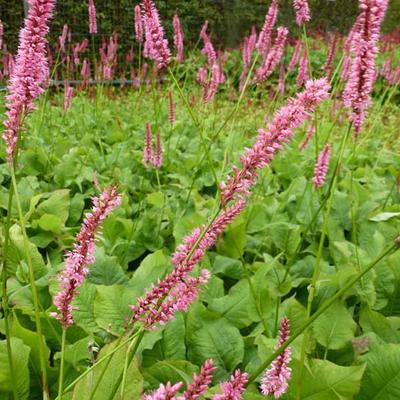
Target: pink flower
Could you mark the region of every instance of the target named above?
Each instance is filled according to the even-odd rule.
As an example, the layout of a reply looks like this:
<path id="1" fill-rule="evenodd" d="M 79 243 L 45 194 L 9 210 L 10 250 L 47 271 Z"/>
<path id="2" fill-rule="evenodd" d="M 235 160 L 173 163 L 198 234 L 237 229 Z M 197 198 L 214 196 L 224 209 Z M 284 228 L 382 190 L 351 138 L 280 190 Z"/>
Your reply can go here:
<path id="1" fill-rule="evenodd" d="M 215 369 L 213 361 L 211 359 L 205 361 L 202 367 L 201 367 L 199 375 L 194 374 L 192 383 L 187 385 L 187 388 L 183 395 L 178 397 L 177 400 L 196 400 L 207 391 L 208 387 L 212 381 L 212 379 Z"/>
<path id="2" fill-rule="evenodd" d="M 145 394 L 143 398 L 143 400 L 175 400 L 175 396 L 178 392 L 182 386 L 182 382 L 176 383 L 178 384 L 172 385 L 169 381 L 166 385 L 162 384 L 160 386 L 157 390 L 149 394 Z"/>
<path id="3" fill-rule="evenodd" d="M 265 81 L 272 73 L 278 63 L 281 59 L 284 52 L 285 45 L 288 34 L 287 28 L 283 27 L 279 27 L 277 30 L 277 37 L 274 44 L 273 48 L 269 52 L 264 61 L 261 67 L 256 71 L 255 75 L 255 81 L 260 82 Z"/>
<path id="4" fill-rule="evenodd" d="M 329 164 L 331 147 L 327 143 L 319 155 L 318 158 L 315 168 L 313 180 L 314 186 L 317 188 L 321 187 L 324 184 L 328 170 Z"/>
<path id="5" fill-rule="evenodd" d="M 148 167 L 150 162 L 152 162 L 153 158 L 152 141 L 152 137 L 151 124 L 147 121 L 146 126 L 145 145 L 144 149 L 143 158 L 143 163 L 145 167 Z"/>
<path id="6" fill-rule="evenodd" d="M 89 61 L 85 58 L 83 61 L 82 65 L 81 74 L 82 77 L 85 85 L 86 85 L 89 83 L 91 74 Z"/>
<path id="7" fill-rule="evenodd" d="M 328 77 L 330 77 L 332 73 L 332 68 L 333 64 L 336 54 L 337 43 L 339 36 L 338 32 L 336 31 L 332 38 L 327 57 L 326 61 L 323 67 L 324 72 L 326 73 Z"/>
<path id="8" fill-rule="evenodd" d="M 48 61 L 46 57 L 46 48 L 47 42 L 45 38 L 48 32 L 48 22 L 52 16 L 55 0 L 28 0 L 31 6 L 29 12 L 19 36 L 19 45 L 14 67 L 12 69 L 10 81 L 8 85 L 8 94 L 6 98 L 7 118 L 4 124 L 6 128 L 3 137 L 7 145 L 7 157 L 9 164 L 12 164 L 15 154 L 18 137 L 24 115 L 33 111 L 34 107 L 33 101 L 44 92 L 43 86 L 48 82 L 49 72 Z"/>
<path id="9" fill-rule="evenodd" d="M 59 279 L 61 289 L 54 298 L 54 305 L 58 308 L 58 313 L 51 314 L 58 319 L 65 328 L 73 324 L 72 311 L 73 309 L 72 302 L 77 293 L 77 289 L 83 282 L 88 272 L 88 266 L 94 263 L 95 239 L 95 234 L 103 221 L 121 202 L 121 197 L 114 186 L 104 190 L 100 196 L 92 198 L 93 204 L 93 210 L 86 215 L 80 231 L 77 235 L 73 250 L 67 253 L 65 257 L 65 267 Z"/>
<path id="10" fill-rule="evenodd" d="M 152 160 L 152 163 L 155 168 L 160 168 L 162 165 L 163 160 L 162 153 L 161 137 L 159 131 L 156 136 L 156 150 L 154 156 Z"/>
<path id="11" fill-rule="evenodd" d="M 212 400 L 242 400 L 242 393 L 244 392 L 246 383 L 248 382 L 248 373 L 242 373 L 239 369 L 235 371 L 234 375 L 231 376 L 230 381 L 224 382 L 220 384 L 222 394 L 217 394 L 212 397 Z"/>
<path id="12" fill-rule="evenodd" d="M 306 148 L 308 144 L 314 135 L 315 133 L 315 125 L 313 124 L 308 128 L 306 137 L 302 143 L 300 143 L 299 148 L 303 152 Z"/>
<path id="13" fill-rule="evenodd" d="M 288 389 L 288 382 L 291 378 L 291 368 L 288 366 L 291 359 L 291 350 L 288 346 L 273 362 L 271 368 L 265 371 L 261 383 L 261 390 L 264 395 L 273 395 L 276 399 L 281 397 Z M 279 348 L 284 343 L 285 343 L 289 336 L 289 321 L 286 317 L 281 320 L 279 335 L 279 340 L 276 348 Z"/>
<path id="14" fill-rule="evenodd" d="M 199 34 L 200 38 L 202 38 L 204 42 L 204 37 L 206 35 L 207 35 L 208 24 L 208 20 L 206 20 L 203 25 L 201 30 Z"/>
<path id="15" fill-rule="evenodd" d="M 221 183 L 220 187 L 221 193 L 221 204 L 223 208 L 231 201 L 240 199 L 245 200 L 250 194 L 250 190 L 257 180 L 258 170 L 268 165 L 275 157 L 276 153 L 283 149 L 283 146 L 292 138 L 294 129 L 298 127 L 308 118 L 310 114 L 321 101 L 329 97 L 329 85 L 326 78 L 306 82 L 305 91 L 297 94 L 295 98 L 289 99 L 288 104 L 280 109 L 275 115 L 271 123 L 268 124 L 267 129 L 260 129 L 256 142 L 251 148 L 247 149 L 245 154 L 240 157 L 241 168 L 233 167 L 233 174 L 227 176 L 227 183 Z"/>
<path id="16" fill-rule="evenodd" d="M 0 19 L 0 50 L 1 50 L 3 46 L 3 42 L 4 28 L 2 21 Z"/>
<path id="17" fill-rule="evenodd" d="M 179 17 L 175 14 L 173 18 L 174 39 L 174 44 L 176 51 L 177 49 L 177 54 L 176 59 L 178 63 L 182 62 L 184 57 L 183 48 L 183 34 L 181 25 Z"/>
<path id="18" fill-rule="evenodd" d="M 67 24 L 64 24 L 62 33 L 60 37 L 59 38 L 60 49 L 64 52 L 65 50 L 65 43 L 67 38 L 68 32 L 69 29 Z"/>
<path id="19" fill-rule="evenodd" d="M 207 89 L 205 99 L 204 97 L 205 102 L 209 102 L 213 100 L 217 92 L 220 81 L 221 73 L 219 65 L 216 62 L 212 67 L 212 71 L 210 84 Z"/>
<path id="20" fill-rule="evenodd" d="M 139 5 L 134 6 L 134 24 L 136 41 L 139 43 L 143 43 L 143 26 L 142 21 L 141 10 Z"/>
<path id="21" fill-rule="evenodd" d="M 302 47 L 302 42 L 299 40 L 297 40 L 293 52 L 292 57 L 290 63 L 289 61 L 288 70 L 289 72 L 293 71 L 296 65 L 298 64 L 300 56 L 300 52 Z"/>
<path id="22" fill-rule="evenodd" d="M 152 0 L 143 0 L 141 4 L 143 15 L 145 35 L 145 55 L 156 62 L 157 69 L 161 69 L 167 66 L 171 60 L 171 53 L 168 44 L 168 40 L 164 36 L 164 30 L 161 24 L 158 11 Z"/>
<path id="23" fill-rule="evenodd" d="M 199 84 L 204 87 L 207 86 L 207 78 L 208 72 L 206 68 L 204 67 L 200 67 L 197 73 L 196 79 Z"/>
<path id="24" fill-rule="evenodd" d="M 296 82 L 296 83 L 298 87 L 302 87 L 304 84 L 309 78 L 309 64 L 306 50 L 304 49 L 303 55 L 301 59 L 297 77 Z"/>
<path id="25" fill-rule="evenodd" d="M 74 92 L 74 88 L 70 86 L 69 85 L 68 81 L 66 79 L 64 86 L 64 101 L 63 108 L 65 113 L 70 107 L 72 103 L 73 94 Z"/>
<path id="26" fill-rule="evenodd" d="M 352 116 L 351 118 L 357 135 L 360 131 L 367 113 L 367 109 L 370 105 L 372 88 L 377 74 L 375 61 L 379 50 L 377 45 L 379 38 L 381 25 L 385 15 L 388 4 L 388 0 L 359 0 L 359 3 L 361 12 L 357 20 L 353 30 L 354 36 L 351 42 L 351 50 L 353 54 L 348 81 L 343 93 L 343 99 L 346 106 L 352 109 Z"/>
<path id="27" fill-rule="evenodd" d="M 265 17 L 265 21 L 261 31 L 259 35 L 258 40 L 256 46 L 260 53 L 262 57 L 266 57 L 270 48 L 271 44 L 271 39 L 273 28 L 276 22 L 278 14 L 278 0 L 272 0 L 272 2 Z"/>
<path id="28" fill-rule="evenodd" d="M 173 256 L 172 261 L 174 267 L 173 271 L 146 292 L 145 296 L 138 299 L 136 305 L 131 306 L 133 313 L 133 319 L 144 323 L 146 329 L 154 329 L 157 323 L 163 323 L 173 318 L 175 312 L 181 310 L 186 310 L 199 294 L 198 287 L 209 279 L 207 273 L 204 269 L 199 278 L 188 278 L 189 274 L 205 255 L 206 250 L 213 246 L 222 232 L 235 218 L 244 208 L 246 204 L 244 201 L 239 201 L 229 208 L 221 211 L 218 216 L 205 232 L 200 241 L 201 229 L 197 228 L 192 233 L 184 239 L 183 244 L 178 246 Z"/>
<path id="29" fill-rule="evenodd" d="M 308 2 L 307 0 L 294 0 L 294 3 L 293 3 L 296 14 L 296 23 L 300 26 L 309 21 L 310 21 L 311 17 Z"/>
<path id="30" fill-rule="evenodd" d="M 175 107 L 174 102 L 173 95 L 172 91 L 169 91 L 168 95 L 169 101 L 169 121 L 172 127 L 174 125 L 175 119 Z"/>
<path id="31" fill-rule="evenodd" d="M 89 0 L 88 10 L 89 14 L 89 33 L 92 34 L 96 34 L 97 32 L 97 26 L 96 11 L 95 7 L 94 0 Z"/>
<path id="32" fill-rule="evenodd" d="M 211 41 L 208 35 L 206 34 L 204 35 L 203 36 L 204 46 L 202 50 L 201 51 L 202 54 L 207 55 L 209 65 L 214 65 L 216 62 L 217 58 L 216 53 L 213 46 Z"/>

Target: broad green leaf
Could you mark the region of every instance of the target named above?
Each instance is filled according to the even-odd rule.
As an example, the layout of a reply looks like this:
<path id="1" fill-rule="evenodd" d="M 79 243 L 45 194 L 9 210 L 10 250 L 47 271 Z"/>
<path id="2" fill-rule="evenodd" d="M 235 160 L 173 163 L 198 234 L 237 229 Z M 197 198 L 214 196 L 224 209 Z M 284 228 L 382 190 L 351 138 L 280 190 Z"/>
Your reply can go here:
<path id="1" fill-rule="evenodd" d="M 155 192 L 148 194 L 146 198 L 148 203 L 156 207 L 157 208 L 162 208 L 164 204 L 164 194 L 161 192 Z"/>
<path id="2" fill-rule="evenodd" d="M 285 252 L 290 255 L 294 254 L 297 248 L 300 243 L 301 237 L 301 226 L 283 222 L 277 222 L 269 225 L 269 233 L 275 246 L 281 251 Z"/>
<path id="3" fill-rule="evenodd" d="M 351 400 L 359 392 L 361 380 L 365 369 L 365 365 L 347 367 L 336 365 L 329 361 L 313 359 L 309 362 L 309 367 L 304 369 L 304 375 L 302 387 L 301 400 Z M 298 362 L 293 362 L 293 378 L 289 388 L 288 399 L 295 399 L 300 370 Z"/>
<path id="4" fill-rule="evenodd" d="M 92 399 L 101 400 L 118 399 L 121 392 L 121 380 L 125 363 L 125 359 L 128 354 L 128 343 L 126 346 L 116 351 L 113 356 L 108 359 L 111 361 L 106 361 L 101 364 L 90 373 L 76 385 L 73 394 L 73 399 L 86 400 Z M 125 398 L 139 399 L 143 390 L 143 378 L 140 372 L 136 359 L 133 359 L 129 365 L 127 371 L 127 376 L 124 394 Z M 103 347 L 99 354 L 98 359 L 102 358 L 115 348 L 119 344 L 118 340 Z M 100 379 L 95 395 L 91 397 L 93 391 L 96 386 L 99 379 Z M 115 397 L 110 397 L 115 389 Z"/>
<path id="5" fill-rule="evenodd" d="M 111 286 L 96 286 L 97 294 L 94 304 L 94 314 L 96 322 L 103 329 L 117 335 L 122 334 L 124 331 L 126 317 L 131 315 L 131 311 L 129 305 L 133 303 L 134 299 L 132 295 L 132 290 L 124 286 L 116 285 Z"/>
<path id="6" fill-rule="evenodd" d="M 214 260 L 213 269 L 214 274 L 219 274 L 235 279 L 240 279 L 243 274 L 243 266 L 241 261 L 231 258 L 223 256 L 217 255 Z"/>
<path id="7" fill-rule="evenodd" d="M 45 214 L 51 214 L 57 216 L 61 220 L 64 225 L 67 220 L 69 213 L 70 203 L 69 194 L 69 190 L 62 189 L 53 192 L 48 199 L 40 203 L 36 210 L 39 217 Z"/>
<path id="8" fill-rule="evenodd" d="M 63 222 L 61 220 L 58 216 L 51 214 L 43 214 L 40 218 L 38 222 L 40 228 L 46 231 L 48 231 L 52 232 L 56 234 L 60 234 L 62 229 L 64 226 Z"/>
<path id="9" fill-rule="evenodd" d="M 97 293 L 95 285 L 85 282 L 79 288 L 79 295 L 75 298 L 74 303 L 75 311 L 74 309 L 73 316 L 74 320 L 77 324 L 88 332 L 94 332 L 99 329 L 95 319 L 94 306 Z"/>
<path id="10" fill-rule="evenodd" d="M 235 220 L 224 232 L 217 244 L 217 248 L 220 253 L 229 257 L 234 258 L 238 258 L 243 255 L 245 246 L 247 242 L 246 231 L 246 223 L 242 220 Z"/>
<path id="11" fill-rule="evenodd" d="M 244 355 L 244 347 L 243 340 L 238 329 L 228 322 L 226 319 L 218 317 L 218 315 L 207 312 L 199 305 L 196 307 L 192 306 L 191 310 L 188 315 L 187 324 L 187 331 L 188 359 L 196 365 L 200 365 L 207 359 L 212 358 L 217 368 L 216 379 L 225 379 L 229 376 L 242 360 Z"/>
<path id="12" fill-rule="evenodd" d="M 322 314 L 313 324 L 313 329 L 316 338 L 319 343 L 327 348 L 336 350 L 342 348 L 348 344 L 354 336 L 355 331 L 357 326 L 349 312 L 342 301 L 337 301 Z"/>
<path id="13" fill-rule="evenodd" d="M 385 212 L 377 214 L 373 217 L 369 218 L 370 221 L 376 222 L 380 222 L 387 221 L 393 218 L 400 216 L 400 212 Z"/>
<path id="14" fill-rule="evenodd" d="M 379 346 L 365 356 L 364 359 L 367 363 L 367 367 L 361 383 L 361 390 L 357 399 L 362 400 L 366 399 L 371 400 L 396 400 L 400 398 L 400 350 L 398 346 L 391 344 Z"/>
<path id="15" fill-rule="evenodd" d="M 259 321 L 260 319 L 257 313 L 256 305 L 254 297 L 251 292 L 248 280 L 243 279 L 230 289 L 229 294 L 221 298 L 215 299 L 210 303 L 208 308 L 212 311 L 216 311 L 228 320 L 235 326 L 240 329 L 249 326 L 251 323 Z"/>
<path id="16" fill-rule="evenodd" d="M 24 400 L 29 398 L 29 385 L 30 381 L 29 374 L 29 364 L 28 366 L 29 358 L 30 348 L 24 344 L 22 340 L 15 338 L 11 338 L 11 346 L 15 383 L 18 396 L 20 400 Z M 12 394 L 12 384 L 8 358 L 6 340 L 2 340 L 0 343 L 0 398 L 9 398 Z"/>

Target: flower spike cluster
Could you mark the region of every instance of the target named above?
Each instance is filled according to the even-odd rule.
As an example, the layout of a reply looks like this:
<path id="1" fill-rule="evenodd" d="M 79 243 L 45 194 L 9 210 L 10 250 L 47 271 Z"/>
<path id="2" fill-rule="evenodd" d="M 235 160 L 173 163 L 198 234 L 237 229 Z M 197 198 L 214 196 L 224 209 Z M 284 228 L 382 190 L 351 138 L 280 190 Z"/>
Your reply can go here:
<path id="1" fill-rule="evenodd" d="M 314 186 L 317 188 L 321 187 L 324 184 L 328 170 L 329 165 L 331 148 L 329 144 L 328 144 L 324 146 L 324 147 L 320 154 L 319 154 L 314 173 L 313 182 Z"/>
<path id="2" fill-rule="evenodd" d="M 80 231 L 77 235 L 73 250 L 67 253 L 65 259 L 65 267 L 59 279 L 61 290 L 58 292 L 53 301 L 59 312 L 53 314 L 61 323 L 64 328 L 66 328 L 73 324 L 72 311 L 72 302 L 76 295 L 78 287 L 82 284 L 88 272 L 88 266 L 94 263 L 95 241 L 95 235 L 104 219 L 121 203 L 121 197 L 118 193 L 116 187 L 112 186 L 104 190 L 100 196 L 92 198 L 93 206 L 92 212 L 86 215 Z"/>
<path id="3" fill-rule="evenodd" d="M 273 28 L 276 22 L 278 14 L 278 0 L 273 0 L 271 4 L 265 17 L 264 24 L 258 38 L 256 46 L 258 50 L 262 57 L 266 57 L 269 51 L 271 44 L 271 40 Z"/>
<path id="4" fill-rule="evenodd" d="M 291 368 L 288 366 L 291 359 L 291 350 L 288 346 L 273 362 L 271 368 L 265 371 L 264 375 L 261 382 L 261 390 L 264 395 L 273 395 L 276 399 L 281 397 L 288 389 L 288 382 L 291 378 Z M 279 338 L 276 348 L 278 348 L 285 343 L 289 336 L 290 330 L 288 318 L 284 317 L 282 320 L 280 325 Z"/>
<path id="5" fill-rule="evenodd" d="M 19 41 L 19 45 L 14 67 L 12 68 L 10 81 L 8 85 L 8 94 L 6 98 L 7 118 L 4 124 L 6 128 L 3 137 L 7 146 L 7 160 L 11 165 L 15 155 L 18 138 L 24 115 L 34 110 L 34 100 L 44 92 L 43 86 L 48 82 L 49 72 L 48 61 L 46 55 L 47 40 L 45 38 L 49 30 L 48 23 L 52 16 L 55 0 L 29 0 L 30 7 L 28 15 L 20 32 Z"/>
<path id="6" fill-rule="evenodd" d="M 146 125 L 145 144 L 143 154 L 143 163 L 146 168 L 151 164 L 156 168 L 161 168 L 163 160 L 162 155 L 162 151 L 161 136 L 159 132 L 157 133 L 156 138 L 156 148 L 154 153 L 153 150 L 153 137 L 151 128 L 151 124 L 147 121 Z"/>
<path id="7" fill-rule="evenodd" d="M 353 34 L 351 42 L 351 50 L 353 54 L 347 83 L 343 93 L 343 99 L 346 106 L 352 109 L 352 115 L 351 119 L 354 125 L 356 135 L 360 132 L 371 101 L 371 92 L 377 75 L 376 66 L 376 58 L 379 51 L 377 44 L 379 39 L 381 26 L 385 15 L 388 4 L 388 0 L 359 0 L 360 10 L 361 12 L 352 30 Z"/>
<path id="8" fill-rule="evenodd" d="M 227 182 L 220 185 L 221 193 L 221 204 L 224 208 L 230 201 L 245 200 L 250 194 L 250 190 L 257 180 L 258 170 L 268 165 L 275 157 L 276 153 L 283 149 L 283 146 L 292 138 L 294 129 L 298 127 L 307 120 L 310 114 L 321 101 L 329 97 L 329 85 L 325 77 L 321 79 L 309 81 L 306 84 L 305 90 L 289 100 L 288 104 L 280 109 L 275 115 L 272 121 L 268 124 L 267 129 L 260 129 L 256 142 L 240 159 L 241 165 L 240 170 L 236 165 L 233 169 L 233 174 L 227 177 Z"/>
<path id="9" fill-rule="evenodd" d="M 169 48 L 168 41 L 164 36 L 164 30 L 160 21 L 159 13 L 152 0 L 143 0 L 141 4 L 145 34 L 145 55 L 156 62 L 157 69 L 161 69 L 167 66 L 171 60 L 171 53 Z"/>

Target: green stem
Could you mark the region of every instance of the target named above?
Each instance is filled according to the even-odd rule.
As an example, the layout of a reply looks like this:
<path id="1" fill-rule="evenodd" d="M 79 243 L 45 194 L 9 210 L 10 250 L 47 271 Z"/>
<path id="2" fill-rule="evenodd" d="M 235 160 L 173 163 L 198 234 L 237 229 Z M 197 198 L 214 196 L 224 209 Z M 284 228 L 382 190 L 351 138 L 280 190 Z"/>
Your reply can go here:
<path id="1" fill-rule="evenodd" d="M 5 331 L 8 361 L 10 372 L 11 381 L 13 396 L 14 400 L 19 400 L 15 378 L 14 362 L 13 364 L 11 341 L 11 332 L 9 322 L 9 313 L 10 313 L 8 301 L 7 280 L 7 265 L 8 253 L 10 237 L 9 233 L 11 222 L 12 207 L 13 193 L 13 185 L 9 189 L 8 197 L 7 216 L 5 226 L 4 238 L 3 259 L 3 264 L 1 276 L 2 284 L 2 305 L 4 316 Z"/>
<path id="2" fill-rule="evenodd" d="M 342 140 L 336 169 L 335 169 L 328 197 L 326 210 L 324 214 L 324 222 L 321 236 L 318 249 L 316 263 L 313 273 L 312 280 L 310 286 L 307 304 L 307 319 L 310 319 L 312 305 L 315 295 L 317 283 L 320 275 L 320 271 L 323 252 L 325 239 L 328 232 L 329 217 L 331 210 L 335 191 L 339 173 L 339 169 L 341 165 L 344 153 L 346 143 L 350 134 L 352 125 L 350 124 Z M 302 342 L 300 362 L 300 375 L 297 394 L 297 398 L 300 399 L 302 387 L 302 381 L 304 369 L 304 363 L 306 354 L 306 350 L 309 337 L 309 333 L 307 329 Z"/>
<path id="3" fill-rule="evenodd" d="M 135 353 L 139 344 L 138 342 L 140 338 L 141 337 L 137 338 L 133 338 L 128 348 L 128 350 L 125 357 L 124 367 L 123 371 L 121 387 L 121 400 L 125 399 L 124 398 L 126 382 L 127 372 L 128 368 L 130 364 L 130 360 L 129 362 L 130 356 L 128 356 L 132 353 L 132 349 L 135 344 Z"/>
<path id="4" fill-rule="evenodd" d="M 363 277 L 378 264 L 381 260 L 394 251 L 397 251 L 400 245 L 400 236 L 394 243 L 383 252 L 361 272 L 352 279 L 341 289 L 333 296 L 304 323 L 298 330 L 293 333 L 288 340 L 284 343 L 270 356 L 262 363 L 250 377 L 248 385 L 255 381 L 257 378 L 271 363 L 274 360 L 296 339 L 316 320 L 331 306 Z"/>
<path id="5" fill-rule="evenodd" d="M 67 328 L 63 327 L 62 333 L 61 354 L 60 366 L 59 379 L 58 394 L 58 398 L 61 400 L 62 398 L 63 389 L 64 377 L 64 370 L 65 354 L 66 336 Z"/>
<path id="6" fill-rule="evenodd" d="M 25 223 L 18 191 L 14 165 L 11 166 L 11 175 L 13 188 L 18 212 L 23 239 L 25 252 L 29 270 L 29 276 L 33 298 L 35 318 L 36 329 L 39 339 L 39 348 L 43 390 L 43 399 L 49 399 L 47 376 L 47 363 L 45 349 L 44 337 L 42 333 L 39 298 L 35 280 L 35 275 L 31 255 L 29 249 L 29 242 L 25 227 Z"/>

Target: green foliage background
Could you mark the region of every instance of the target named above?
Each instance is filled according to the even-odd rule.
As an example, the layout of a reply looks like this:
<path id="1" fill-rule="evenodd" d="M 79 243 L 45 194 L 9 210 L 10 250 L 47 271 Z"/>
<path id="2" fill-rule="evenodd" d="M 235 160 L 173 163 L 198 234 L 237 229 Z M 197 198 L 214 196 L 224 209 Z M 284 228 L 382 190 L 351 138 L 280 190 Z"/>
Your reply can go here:
<path id="1" fill-rule="evenodd" d="M 215 40 L 219 45 L 230 46 L 235 46 L 250 29 L 253 24 L 260 28 L 270 0 L 155 0 L 161 14 L 164 24 L 169 35 L 172 29 L 171 22 L 175 12 L 181 17 L 187 41 L 195 42 L 204 20 L 208 19 Z M 133 43 L 133 8 L 136 2 L 131 0 L 95 0 L 98 15 L 99 33 L 108 35 L 115 30 L 120 34 L 120 42 L 124 48 L 128 48 Z M 315 29 L 347 31 L 354 21 L 358 11 L 358 0 L 310 0 L 313 18 L 309 26 Z M 87 0 L 67 0 L 58 2 L 52 28 L 53 40 L 61 31 L 64 23 L 69 23 L 76 41 L 87 35 L 88 28 L 87 15 Z M 14 52 L 17 42 L 17 34 L 23 18 L 24 12 L 22 0 L 0 0 L 0 16 L 5 26 L 5 37 L 10 49 Z M 294 14 L 291 0 L 280 0 L 280 6 L 279 23 L 291 28 L 293 34 L 297 34 L 297 29 L 294 23 Z M 384 27 L 385 32 L 391 31 L 398 27 L 400 18 L 400 0 L 390 0 L 389 10 Z"/>

